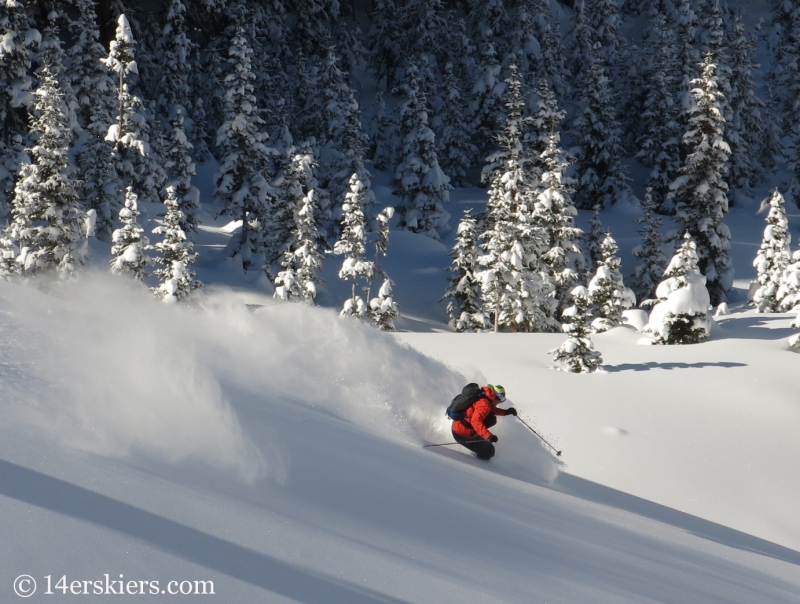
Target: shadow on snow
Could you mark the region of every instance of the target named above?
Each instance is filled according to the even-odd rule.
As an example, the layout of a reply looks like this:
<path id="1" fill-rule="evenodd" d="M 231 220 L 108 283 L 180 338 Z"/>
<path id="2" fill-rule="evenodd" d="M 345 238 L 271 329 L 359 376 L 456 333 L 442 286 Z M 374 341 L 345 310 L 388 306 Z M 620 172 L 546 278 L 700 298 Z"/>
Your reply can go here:
<path id="1" fill-rule="evenodd" d="M 0 494 L 70 517 L 95 524 L 142 541 L 170 554 L 299 602 L 317 604 L 323 596 L 328 603 L 353 604 L 400 604 L 401 601 L 370 589 L 310 572 L 251 549 L 236 544 L 84 488 L 4 460 L 0 460 Z"/>
<path id="2" fill-rule="evenodd" d="M 562 472 L 550 487 L 555 490 L 572 496 L 622 510 L 672 526 L 704 539 L 741 550 L 752 552 L 800 566 L 800 552 L 702 518 L 587 480 Z"/>
<path id="3" fill-rule="evenodd" d="M 694 363 L 672 362 L 666 362 L 662 363 L 654 362 L 648 362 L 646 363 L 631 363 L 616 365 L 603 365 L 603 370 L 609 373 L 627 371 L 647 371 L 655 369 L 669 370 L 678 369 L 699 369 L 711 367 L 731 368 L 744 367 L 747 364 L 735 362 L 698 362 Z"/>

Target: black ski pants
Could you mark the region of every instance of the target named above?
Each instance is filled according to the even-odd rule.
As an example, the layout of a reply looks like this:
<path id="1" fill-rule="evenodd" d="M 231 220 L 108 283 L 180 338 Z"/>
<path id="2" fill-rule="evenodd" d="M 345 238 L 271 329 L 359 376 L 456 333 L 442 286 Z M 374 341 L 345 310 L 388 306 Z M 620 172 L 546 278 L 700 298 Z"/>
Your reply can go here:
<path id="1" fill-rule="evenodd" d="M 491 459 L 495 454 L 495 448 L 493 444 L 477 435 L 471 438 L 466 438 L 453 433 L 454 439 L 460 444 L 476 454 L 478 459 L 485 460 Z M 489 428 L 496 424 L 496 415 L 490 414 L 483 423 Z"/>

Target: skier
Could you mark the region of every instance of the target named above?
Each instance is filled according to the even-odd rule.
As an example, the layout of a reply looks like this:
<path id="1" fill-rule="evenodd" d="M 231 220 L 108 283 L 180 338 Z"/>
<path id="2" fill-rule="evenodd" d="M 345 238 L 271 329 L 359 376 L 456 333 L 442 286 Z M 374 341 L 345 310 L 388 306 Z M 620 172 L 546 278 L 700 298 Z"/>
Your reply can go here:
<path id="1" fill-rule="evenodd" d="M 489 460 L 495 455 L 494 443 L 498 442 L 498 437 L 487 430 L 496 424 L 496 415 L 517 415 L 516 409 L 512 407 L 504 410 L 496 406 L 505 401 L 505 389 L 501 385 L 494 386 L 490 384 L 481 388 L 483 396 L 469 407 L 465 412 L 465 418 L 460 420 L 454 420 L 452 426 L 452 434 L 457 442 L 475 453 L 480 460 Z"/>

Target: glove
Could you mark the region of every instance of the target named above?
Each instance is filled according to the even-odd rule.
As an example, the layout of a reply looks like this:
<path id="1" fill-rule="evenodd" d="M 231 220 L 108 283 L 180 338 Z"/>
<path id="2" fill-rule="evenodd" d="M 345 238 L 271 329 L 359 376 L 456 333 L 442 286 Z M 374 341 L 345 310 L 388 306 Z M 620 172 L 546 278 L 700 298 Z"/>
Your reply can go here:
<path id="1" fill-rule="evenodd" d="M 498 438 L 496 435 L 491 435 L 489 439 L 487 440 L 491 443 L 497 443 L 499 439 Z"/>
<path id="2" fill-rule="evenodd" d="M 517 411 L 515 408 L 511 407 L 511 408 L 506 409 L 506 414 L 509 415 L 517 416 Z"/>

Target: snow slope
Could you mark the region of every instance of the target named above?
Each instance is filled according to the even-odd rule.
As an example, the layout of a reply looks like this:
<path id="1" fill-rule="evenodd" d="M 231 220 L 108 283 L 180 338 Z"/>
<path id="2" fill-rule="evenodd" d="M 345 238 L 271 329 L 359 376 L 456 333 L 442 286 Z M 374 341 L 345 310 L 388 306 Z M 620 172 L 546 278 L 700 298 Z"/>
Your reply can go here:
<path id="1" fill-rule="evenodd" d="M 208 294 L 201 309 L 186 310 L 153 304 L 145 292 L 104 276 L 87 275 L 80 284 L 46 292 L 0 282 L 0 514 L 2 530 L 0 601 L 16 601 L 12 585 L 16 576 L 29 573 L 39 585 L 30 602 L 46 600 L 47 580 L 88 581 L 159 581 L 157 592 L 173 581 L 214 581 L 215 595 L 189 599 L 235 602 L 371 603 L 376 602 L 796 602 L 800 587 L 800 553 L 768 536 L 774 522 L 753 523 L 760 516 L 789 521 L 797 491 L 762 490 L 767 482 L 793 475 L 776 455 L 759 473 L 738 474 L 739 461 L 760 465 L 760 451 L 780 449 L 784 460 L 796 458 L 797 447 L 775 429 L 794 421 L 788 398 L 775 386 L 777 400 L 762 430 L 743 400 L 714 401 L 707 388 L 716 379 L 742 388 L 755 370 L 796 356 L 781 349 L 782 324 L 751 343 L 731 337 L 688 349 L 637 347 L 629 327 L 603 335 L 608 374 L 579 377 L 548 370 L 545 352 L 560 336 L 411 334 L 387 335 L 338 318 L 333 311 L 272 303 L 268 298 L 221 290 Z M 564 452 L 568 472 L 557 474 L 556 459 L 514 418 L 499 418 L 499 456 L 487 465 L 455 451 L 422 448 L 423 441 L 447 439 L 441 404 L 468 379 L 503 381 L 515 402 Z M 753 495 L 735 515 L 692 505 L 692 499 L 728 485 L 727 498 L 743 494 L 737 483 L 749 484 Z M 742 453 L 713 472 L 701 461 L 711 450 L 680 453 L 700 435 Z M 668 384 L 696 400 L 669 404 L 653 394 Z M 735 333 L 764 335 L 761 316 L 751 320 L 732 315 L 745 326 Z M 670 426 L 684 428 L 687 414 L 699 425 L 679 440 L 665 438 Z M 720 375 L 677 386 L 676 373 Z M 145 591 L 139 601 L 170 601 L 170 595 Z M 104 600 L 88 582 L 80 601 Z M 757 494 L 781 499 L 768 508 Z M 402 341 L 431 352 L 424 357 Z M 733 434 L 719 436 L 719 422 Z"/>

